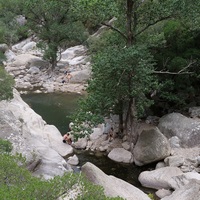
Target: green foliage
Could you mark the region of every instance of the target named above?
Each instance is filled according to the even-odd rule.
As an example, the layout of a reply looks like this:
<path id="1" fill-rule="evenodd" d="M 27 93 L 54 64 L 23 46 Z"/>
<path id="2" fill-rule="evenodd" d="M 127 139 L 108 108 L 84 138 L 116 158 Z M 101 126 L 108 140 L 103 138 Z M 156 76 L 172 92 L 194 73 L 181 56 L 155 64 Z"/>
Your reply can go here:
<path id="1" fill-rule="evenodd" d="M 22 0 L 11 0 L 3 1 L 5 0 L 0 0 L 0 28 L 0 43 L 5 43 L 9 45 L 11 45 L 17 42 L 21 39 L 26 38 L 28 34 L 27 32 L 27 28 L 25 25 L 21 25 L 16 21 L 17 17 L 21 15 L 22 5 Z"/>
<path id="2" fill-rule="evenodd" d="M 95 199 L 104 200 L 122 200 L 122 198 L 110 198 L 105 196 L 104 192 L 102 187 L 94 185 L 86 179 L 83 175 L 78 173 L 74 174 L 70 172 L 66 173 L 62 176 L 57 176 L 50 180 L 46 180 L 32 176 L 32 175 L 26 168 L 26 162 L 25 158 L 20 155 L 12 155 L 8 153 L 12 150 L 11 142 L 0 139 L 0 186 L 0 199 L 8 200 L 12 199 L 13 200 L 36 199 L 53 200 L 57 199 L 64 194 L 64 196 L 68 194 L 70 190 L 80 188 L 78 189 L 80 193 L 76 200 L 91 200 Z"/>
<path id="3" fill-rule="evenodd" d="M 88 95 L 81 103 L 81 108 L 75 118 L 74 118 L 76 122 L 84 122 L 84 124 L 95 125 L 99 123 L 103 122 L 103 117 L 107 117 L 111 114 L 115 114 L 122 115 L 126 109 L 128 111 L 129 102 L 135 97 L 135 101 L 137 110 L 137 117 L 141 116 L 146 108 L 153 103 L 147 96 L 150 92 L 155 90 L 158 86 L 155 77 L 152 76 L 152 72 L 154 64 L 153 59 L 151 55 L 147 49 L 143 46 L 134 46 L 127 48 L 122 48 L 119 44 L 119 47 L 113 46 L 105 47 L 92 58 L 93 63 L 92 68 L 92 78 L 89 82 L 89 85 L 87 89 Z M 75 124 L 78 128 L 79 125 Z"/>
<path id="4" fill-rule="evenodd" d="M 155 200 L 154 195 L 155 194 L 149 193 L 148 196 L 151 200 Z"/>
<path id="5" fill-rule="evenodd" d="M 72 11 L 74 10 L 73 5 L 73 1 L 65 1 L 47 0 L 43 1 L 37 0 L 25 0 L 24 3 L 24 7 L 23 11 L 27 19 L 27 24 L 29 28 L 33 31 L 40 40 L 40 44 L 38 46 L 44 50 L 44 58 L 50 61 L 53 69 L 57 63 L 57 54 L 60 47 L 68 47 L 73 44 L 73 45 L 82 43 L 86 38 L 87 34 L 83 25 L 78 19 L 76 15 Z"/>
<path id="6" fill-rule="evenodd" d="M 8 140 L 4 140 L 0 139 L 0 154 L 5 153 L 10 153 L 12 150 L 12 145 Z"/>
<path id="7" fill-rule="evenodd" d="M 114 0 L 103 0 L 105 1 L 99 0 L 75 0 L 74 2 L 73 0 L 73 5 L 72 10 L 75 14 L 84 24 L 92 34 L 101 23 L 111 19 L 112 17 L 116 16 L 117 12 L 117 2 Z"/>
<path id="8" fill-rule="evenodd" d="M 5 71 L 3 67 L 0 66 L 0 100 L 12 99 L 11 98 L 13 97 L 13 93 L 14 79 Z"/>
<path id="9" fill-rule="evenodd" d="M 88 41 L 90 51 L 95 54 L 92 58 L 92 78 L 89 82 L 87 98 L 81 102 L 81 107 L 75 120 L 80 122 L 82 130 L 86 126 L 94 125 L 94 116 L 99 116 L 95 119 L 101 119 L 111 114 L 126 115 L 132 111 L 135 103 L 137 117 L 141 116 L 145 109 L 153 103 L 151 96 L 152 92 L 157 90 L 155 101 L 161 100 L 172 102 L 176 105 L 180 106 L 184 104 L 185 97 L 192 95 L 185 94 L 189 92 L 194 94 L 194 89 L 189 85 L 194 82 L 193 77 L 188 74 L 180 76 L 173 74 L 161 73 L 155 77 L 156 71 L 174 72 L 178 73 L 186 70 L 191 71 L 195 68 L 195 74 L 199 74 L 198 65 L 194 67 L 192 64 L 193 69 L 187 66 L 194 57 L 198 59 L 198 51 L 197 38 L 199 38 L 199 29 L 194 27 L 191 22 L 196 20 L 196 25 L 199 18 L 199 12 L 197 12 L 199 3 L 195 0 L 194 4 L 188 1 L 180 0 L 142 1 L 136 0 L 120 1 L 115 1 L 113 16 L 117 17 L 117 21 L 110 26 L 112 29 L 104 33 L 98 38 L 93 38 Z M 86 0 L 81 3 L 85 2 L 89 7 L 98 6 L 98 1 Z M 85 114 L 86 125 L 83 123 Z M 190 17 L 185 14 L 190 11 Z M 91 11 L 90 16 L 96 14 Z M 105 16 L 110 16 L 105 12 Z M 102 22 L 100 17 L 98 22 Z M 114 4 L 111 1 L 110 5 Z M 101 14 L 104 14 L 102 9 Z M 106 20 L 106 17 L 101 18 Z"/>

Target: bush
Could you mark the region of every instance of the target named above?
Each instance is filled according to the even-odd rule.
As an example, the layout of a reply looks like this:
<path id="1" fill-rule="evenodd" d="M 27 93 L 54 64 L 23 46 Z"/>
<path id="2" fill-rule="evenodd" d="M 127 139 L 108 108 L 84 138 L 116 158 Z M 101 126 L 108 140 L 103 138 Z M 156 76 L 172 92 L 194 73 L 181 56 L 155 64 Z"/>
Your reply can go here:
<path id="1" fill-rule="evenodd" d="M 13 97 L 13 93 L 14 79 L 6 72 L 4 68 L 0 66 L 0 101 L 2 100 L 11 99 Z"/>
<path id="2" fill-rule="evenodd" d="M 26 165 L 25 160 L 21 155 L 16 155 L 14 156 L 3 152 L 10 152 L 12 148 L 11 147 L 11 143 L 0 139 L 0 186 L 0 199 L 9 200 L 22 200 L 26 199 L 29 200 L 33 199 L 54 200 L 60 197 L 64 194 L 68 194 L 70 190 L 76 186 L 80 186 L 81 191 L 81 195 L 77 196 L 77 200 L 91 200 L 95 199 L 102 200 L 119 200 L 123 198 L 110 198 L 105 196 L 103 192 L 103 188 L 99 186 L 91 184 L 83 175 L 77 173 L 75 174 L 70 172 L 65 174 L 61 177 L 57 176 L 52 179 L 48 180 L 44 180 L 40 178 L 32 176 L 32 174 L 26 169 Z"/>
<path id="3" fill-rule="evenodd" d="M 9 141 L 0 139 L 0 153 L 8 153 L 12 151 L 12 145 Z"/>

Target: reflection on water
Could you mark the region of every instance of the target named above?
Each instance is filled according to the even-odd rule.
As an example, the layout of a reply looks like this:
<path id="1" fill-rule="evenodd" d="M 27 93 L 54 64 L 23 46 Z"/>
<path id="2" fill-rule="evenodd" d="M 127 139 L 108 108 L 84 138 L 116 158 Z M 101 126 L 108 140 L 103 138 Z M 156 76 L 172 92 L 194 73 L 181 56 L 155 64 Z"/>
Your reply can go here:
<path id="1" fill-rule="evenodd" d="M 48 94 L 28 94 L 22 95 L 23 100 L 37 113 L 42 116 L 45 121 L 49 124 L 55 125 L 61 133 L 62 134 L 66 133 L 69 129 L 68 125 L 69 125 L 70 120 L 69 116 L 73 113 L 76 107 L 77 103 L 77 101 L 81 96 L 76 94 L 72 94 L 54 93 L 50 93 Z"/>

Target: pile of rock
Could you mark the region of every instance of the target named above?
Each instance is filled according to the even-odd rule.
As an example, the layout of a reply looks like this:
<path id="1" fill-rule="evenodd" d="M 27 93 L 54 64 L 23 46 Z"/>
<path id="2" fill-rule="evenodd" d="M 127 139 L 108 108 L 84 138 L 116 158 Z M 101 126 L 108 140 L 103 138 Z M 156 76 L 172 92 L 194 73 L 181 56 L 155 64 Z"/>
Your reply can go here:
<path id="1" fill-rule="evenodd" d="M 144 187 L 152 188 L 158 190 L 157 194 L 162 200 L 180 199 L 180 193 L 182 200 L 192 199 L 197 200 L 200 198 L 199 192 L 195 192 L 200 186 L 200 147 L 199 143 L 200 139 L 200 123 L 199 119 L 194 119 L 184 116 L 179 113 L 172 113 L 162 117 L 159 121 L 158 127 L 152 126 L 146 124 L 142 129 L 137 141 L 133 149 L 133 153 L 130 149 L 130 143 L 124 138 L 115 138 L 113 141 L 109 142 L 106 134 L 104 134 L 106 128 L 102 125 L 94 129 L 88 140 L 85 138 L 79 139 L 74 145 L 75 148 L 84 149 L 89 149 L 93 151 L 100 151 L 107 152 L 109 158 L 117 162 L 124 163 L 134 163 L 140 166 L 157 162 L 155 170 L 142 172 L 139 177 L 139 180 Z M 187 191 L 184 190 L 192 186 L 195 186 Z M 192 196 L 188 198 L 190 194 Z"/>
<path id="2" fill-rule="evenodd" d="M 50 64 L 46 61 L 42 59 L 43 52 L 39 50 L 36 46 L 36 42 L 31 38 L 29 38 L 15 45 L 10 49 L 4 47 L 7 45 L 0 45 L 3 53 L 4 53 L 7 59 L 5 63 L 5 67 L 8 72 L 14 77 L 16 83 L 16 87 L 19 91 L 32 90 L 37 90 L 37 92 L 54 92 L 58 91 L 65 92 L 71 92 L 82 93 L 85 89 L 86 83 L 90 76 L 91 71 L 90 66 L 90 59 L 87 53 L 86 47 L 81 45 L 69 48 L 65 50 L 61 53 L 61 58 L 53 72 L 51 70 Z M 66 78 L 65 71 L 70 72 L 71 76 L 71 80 L 65 80 L 65 84 L 61 82 Z"/>

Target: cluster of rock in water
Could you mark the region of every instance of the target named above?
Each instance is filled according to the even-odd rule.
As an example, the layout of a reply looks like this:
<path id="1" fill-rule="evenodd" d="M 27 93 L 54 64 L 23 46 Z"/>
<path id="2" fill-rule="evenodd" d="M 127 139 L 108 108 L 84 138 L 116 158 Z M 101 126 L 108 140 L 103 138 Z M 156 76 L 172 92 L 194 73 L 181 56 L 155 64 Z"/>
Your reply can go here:
<path id="1" fill-rule="evenodd" d="M 134 163 L 139 166 L 145 165 L 150 163 L 157 162 L 155 170 L 142 172 L 139 177 L 139 181 L 143 186 L 159 190 L 155 193 L 163 200 L 196 200 L 200 199 L 200 149 L 199 145 L 200 141 L 200 122 L 198 117 L 200 116 L 199 107 L 190 109 L 191 117 L 186 117 L 179 113 L 172 113 L 160 118 L 157 126 L 145 123 L 141 123 L 138 131 L 140 132 L 136 145 L 130 144 L 126 136 L 122 138 L 116 137 L 113 141 L 109 142 L 105 133 L 105 129 L 111 126 L 116 130 L 118 122 L 114 115 L 106 122 L 107 126 L 101 125 L 95 128 L 89 139 L 83 138 L 74 143 L 73 147 L 79 149 L 88 149 L 92 151 L 97 151 L 106 152 L 109 158 L 117 162 L 130 164 Z M 0 124 L 1 128 L 0 137 L 11 141 L 14 147 L 13 152 L 18 152 L 23 154 L 27 159 L 28 167 L 36 177 L 42 175 L 46 179 L 62 174 L 67 171 L 72 171 L 72 166 L 78 164 L 78 159 L 73 153 L 72 146 L 62 143 L 62 135 L 55 126 L 49 125 L 26 104 L 21 98 L 17 90 L 14 90 L 14 98 L 10 101 L 4 101 L 0 102 Z M 12 49 L 6 49 L 5 54 L 7 56 L 6 69 L 16 79 L 16 88 L 20 91 L 33 90 L 36 92 L 70 92 L 83 93 L 91 72 L 89 58 L 87 54 L 87 49 L 83 46 L 77 46 L 63 51 L 61 59 L 55 71 L 51 73 L 46 70 L 48 63 L 42 59 L 42 52 L 37 50 L 35 41 L 27 40 L 12 47 Z M 91 163 L 86 163 L 82 168 L 83 173 L 85 173 L 89 180 L 104 187 L 106 196 L 120 196 L 125 199 L 136 200 L 149 200 L 150 198 L 143 192 L 137 188 L 115 177 L 107 175 Z M 72 75 L 71 83 L 61 84 L 65 69 L 69 70 Z"/>

